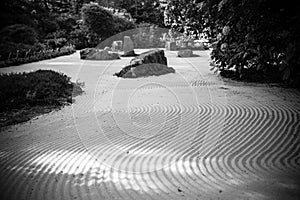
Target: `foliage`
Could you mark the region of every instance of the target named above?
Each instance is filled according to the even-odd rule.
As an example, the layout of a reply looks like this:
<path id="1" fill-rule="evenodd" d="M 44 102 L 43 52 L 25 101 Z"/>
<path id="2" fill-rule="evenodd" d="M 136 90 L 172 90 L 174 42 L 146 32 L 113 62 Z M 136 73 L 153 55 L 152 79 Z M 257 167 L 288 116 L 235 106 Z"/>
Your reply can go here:
<path id="1" fill-rule="evenodd" d="M 65 38 L 53 38 L 55 39 L 50 39 L 46 40 L 46 43 L 49 48 L 54 49 L 61 48 L 67 45 L 67 39 Z"/>
<path id="2" fill-rule="evenodd" d="M 160 4 L 160 0 L 138 0 L 140 1 L 134 0 L 111 0 L 113 1 L 98 0 L 99 4 L 108 7 L 113 7 L 117 9 L 123 9 L 130 13 L 132 17 L 133 18 L 134 18 L 136 23 L 138 24 L 147 23 L 154 24 L 160 27 L 164 27 L 163 18 L 163 9 Z"/>
<path id="3" fill-rule="evenodd" d="M 93 46 L 97 45 L 98 42 L 92 43 L 95 41 L 93 40 L 92 39 L 92 33 L 89 32 L 88 28 L 84 25 L 83 25 L 81 21 L 77 21 L 77 26 L 74 30 L 70 32 L 69 37 L 69 42 L 74 45 L 76 49 L 82 49 L 91 46 Z"/>
<path id="4" fill-rule="evenodd" d="M 82 18 L 84 23 L 88 28 L 90 30 L 97 34 L 98 34 L 101 39 L 107 38 L 112 34 L 113 30 L 113 15 L 107 10 L 97 4 L 93 3 L 89 3 L 91 4 L 85 4 L 82 8 Z"/>
<path id="5" fill-rule="evenodd" d="M 19 44 L 16 46 L 12 43 L 10 44 L 14 47 L 13 48 L 17 47 L 16 51 L 10 52 L 4 52 L 6 56 L 1 55 L 0 68 L 28 63 L 53 58 L 60 56 L 67 55 L 71 54 L 75 52 L 75 50 L 73 46 L 65 46 L 59 49 L 60 48 L 54 49 L 46 49 L 41 45 L 36 44 L 35 46 L 28 46 L 24 47 L 23 44 Z M 6 46 L 7 48 L 7 44 L 3 44 Z M 29 50 L 26 51 L 25 52 L 26 48 Z M 42 49 L 40 50 L 38 52 L 38 49 Z M 8 58 L 6 57 L 7 55 L 8 53 Z M 1 44 L 0 47 L 1 49 Z"/>
<path id="6" fill-rule="evenodd" d="M 37 52 L 42 51 L 45 47 L 46 46 L 40 43 L 36 43 L 33 45 L 29 45 L 21 43 L 5 42 L 4 42 L 0 44 L 0 60 L 7 60 L 18 57 L 25 57 L 27 52 L 28 55 L 26 56 L 28 56 L 33 53 L 33 52 Z M 29 52 L 30 54 L 28 54 Z"/>
<path id="7" fill-rule="evenodd" d="M 198 37 L 200 32 L 204 30 L 205 23 L 205 19 L 203 15 L 204 14 L 203 9 L 203 2 L 192 1 L 188 0 L 171 0 L 167 5 L 167 6 L 164 12 L 164 21 L 165 25 L 169 27 L 187 35 L 192 35 L 196 38 Z"/>
<path id="8" fill-rule="evenodd" d="M 127 19 L 123 17 L 117 15 L 113 15 L 113 35 L 114 35 L 118 33 L 128 30 L 133 29 L 135 28 L 135 24 L 131 21 L 130 21 Z"/>
<path id="9" fill-rule="evenodd" d="M 87 27 L 90 32 L 96 34 L 96 37 L 93 39 L 99 42 L 104 40 L 109 37 L 118 33 L 121 32 L 131 29 L 135 27 L 134 23 L 125 18 L 112 13 L 111 11 L 99 5 L 94 3 L 89 3 L 91 4 L 85 4 L 82 8 L 82 13 L 83 25 Z"/>
<path id="10" fill-rule="evenodd" d="M 79 86 L 71 82 L 69 77 L 61 73 L 56 72 L 51 70 L 38 70 L 38 71 L 26 73 L 22 73 L 0 74 L 0 101 L 1 103 L 0 112 L 2 112 L 14 109 L 18 109 L 29 106 L 44 105 L 48 105 L 61 106 L 68 102 L 73 102 L 69 99 L 72 99 L 73 90 L 80 91 Z"/>
<path id="11" fill-rule="evenodd" d="M 14 24 L 16 25 L 12 25 L 8 26 L 1 30 L 0 34 L 1 42 L 3 43 L 4 41 L 7 42 L 21 43 L 31 45 L 35 44 L 37 41 L 37 34 L 34 29 L 26 25 L 22 24 Z"/>
<path id="12" fill-rule="evenodd" d="M 295 85 L 299 84 L 300 80 L 300 72 L 299 68 L 300 62 L 299 52 L 300 46 L 300 23 L 299 6 L 289 1 L 284 3 L 267 0 L 197 0 L 190 2 L 186 1 L 181 4 L 179 0 L 171 0 L 169 7 L 169 12 L 166 13 L 166 24 L 172 27 L 188 34 L 194 34 L 197 30 L 199 33 L 206 33 L 210 37 L 213 44 L 212 58 L 214 62 L 214 67 L 221 71 L 234 70 L 237 77 L 242 78 L 248 73 L 254 71 L 249 69 L 255 69 L 260 73 L 266 75 L 275 72 L 280 75 L 283 80 L 290 84 Z"/>

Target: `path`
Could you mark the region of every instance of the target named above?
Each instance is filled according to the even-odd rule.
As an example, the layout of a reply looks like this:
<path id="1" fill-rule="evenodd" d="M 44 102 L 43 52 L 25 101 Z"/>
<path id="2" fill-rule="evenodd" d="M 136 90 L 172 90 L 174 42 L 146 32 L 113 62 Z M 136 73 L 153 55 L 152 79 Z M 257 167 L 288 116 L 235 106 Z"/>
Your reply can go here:
<path id="1" fill-rule="evenodd" d="M 10 127 L 0 133 L 0 199 L 34 199 L 38 200 L 49 199 L 214 199 L 300 199 L 300 162 L 299 158 L 300 136 L 300 93 L 291 89 L 284 89 L 261 84 L 241 83 L 221 79 L 209 71 L 209 59 L 208 52 L 195 52 L 201 56 L 187 59 L 176 58 L 173 52 L 166 52 L 169 64 L 178 73 L 155 77 L 132 79 L 121 79 L 111 75 L 120 70 L 131 58 L 123 58 L 117 61 L 81 61 L 77 54 L 20 66 L 0 69 L 1 72 L 22 71 L 44 68 L 52 68 L 63 72 L 86 83 L 85 94 L 76 98 L 75 104 L 39 117 L 23 124 Z"/>

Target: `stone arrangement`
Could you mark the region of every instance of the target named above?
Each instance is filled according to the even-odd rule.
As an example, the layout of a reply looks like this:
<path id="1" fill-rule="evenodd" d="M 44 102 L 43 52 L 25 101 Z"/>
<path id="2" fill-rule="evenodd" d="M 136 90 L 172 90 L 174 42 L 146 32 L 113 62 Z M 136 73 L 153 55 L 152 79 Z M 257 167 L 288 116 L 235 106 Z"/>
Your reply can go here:
<path id="1" fill-rule="evenodd" d="M 172 68 L 167 66 L 167 58 L 166 58 L 163 50 L 155 49 L 156 50 L 152 50 L 145 52 L 138 56 L 134 58 L 130 61 L 130 65 L 126 66 L 119 72 L 114 74 L 116 76 L 126 78 L 133 78 L 150 76 L 155 75 L 157 76 L 169 73 L 175 73 L 175 70 Z"/>
<path id="2" fill-rule="evenodd" d="M 81 59 L 92 60 L 111 60 L 120 59 L 120 57 L 118 53 L 109 52 L 106 48 L 106 50 L 101 50 L 94 48 L 87 48 L 80 51 L 80 57 Z"/>

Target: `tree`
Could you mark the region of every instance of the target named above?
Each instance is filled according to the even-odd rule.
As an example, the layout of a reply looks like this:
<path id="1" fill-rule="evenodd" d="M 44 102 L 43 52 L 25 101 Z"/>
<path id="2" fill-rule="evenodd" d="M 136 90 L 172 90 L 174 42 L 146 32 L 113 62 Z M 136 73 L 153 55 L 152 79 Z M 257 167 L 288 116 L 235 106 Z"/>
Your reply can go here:
<path id="1" fill-rule="evenodd" d="M 149 23 L 157 25 L 161 27 L 165 26 L 164 25 L 163 20 L 163 8 L 162 8 L 159 0 L 114 0 L 110 1 L 104 0 L 98 0 L 99 5 L 101 5 L 107 7 L 112 7 L 116 9 L 124 9 L 131 14 L 131 15 L 136 21 L 136 23 Z"/>
<path id="2" fill-rule="evenodd" d="M 91 3 L 89 4 L 85 4 L 82 8 L 82 14 L 83 24 L 92 32 L 98 35 L 99 37 L 102 41 L 107 38 L 121 32 L 134 28 L 134 23 L 123 17 L 116 15 L 115 16 L 112 12 L 105 8 L 95 3 Z"/>
<path id="3" fill-rule="evenodd" d="M 91 4 L 85 4 L 82 8 L 82 18 L 85 25 L 93 32 L 99 35 L 101 39 L 107 38 L 108 37 L 112 34 L 113 30 L 113 17 L 112 13 L 97 4 L 93 3 L 89 3 Z"/>
<path id="4" fill-rule="evenodd" d="M 262 74 L 267 75 L 273 71 L 280 75 L 286 81 L 291 84 L 299 84 L 300 80 L 300 72 L 299 68 L 300 62 L 300 21 L 299 6 L 290 1 L 284 2 L 276 2 L 269 0 L 196 0 L 190 1 L 170 0 L 167 9 L 165 17 L 166 24 L 177 30 L 191 34 L 195 31 L 199 33 L 205 33 L 210 36 L 212 42 L 214 42 L 212 56 L 215 67 L 222 71 L 234 69 L 237 77 L 242 78 L 250 71 L 253 73 L 253 69 Z"/>

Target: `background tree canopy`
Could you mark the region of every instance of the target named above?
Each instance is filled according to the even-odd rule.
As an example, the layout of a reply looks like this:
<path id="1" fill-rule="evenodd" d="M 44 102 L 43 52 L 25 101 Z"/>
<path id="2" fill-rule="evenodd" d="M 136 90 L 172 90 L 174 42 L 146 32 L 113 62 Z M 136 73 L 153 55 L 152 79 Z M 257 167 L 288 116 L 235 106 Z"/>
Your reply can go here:
<path id="1" fill-rule="evenodd" d="M 32 29 L 30 38 L 36 38 L 36 42 L 46 44 L 61 43 L 60 41 L 66 40 L 68 44 L 72 44 L 78 49 L 94 46 L 108 37 L 117 33 L 134 28 L 137 24 L 146 22 L 152 24 L 163 26 L 163 10 L 158 0 L 113 0 L 109 1 L 105 0 L 0 0 L 0 30 L 5 36 L 9 28 L 9 34 L 15 33 L 19 31 L 21 26 L 29 34 L 29 29 Z M 18 43 L 21 41 L 9 40 L 14 38 L 2 37 L 0 39 L 9 42 Z M 11 30 L 15 28 L 17 30 Z"/>
<path id="2" fill-rule="evenodd" d="M 208 36 L 213 44 L 212 58 L 214 62 L 214 66 L 222 72 L 230 70 L 234 70 L 236 77 L 241 78 L 245 77 L 249 73 L 262 75 L 262 78 L 275 75 L 279 75 L 283 80 L 290 84 L 299 86 L 300 74 L 300 58 L 299 54 L 300 44 L 300 15 L 299 11 L 300 6 L 291 1 L 284 2 L 268 0 L 195 0 L 191 1 L 185 0 L 170 0 L 165 13 L 165 23 L 171 27 L 188 35 L 194 35 L 197 39 L 203 32 Z"/>

